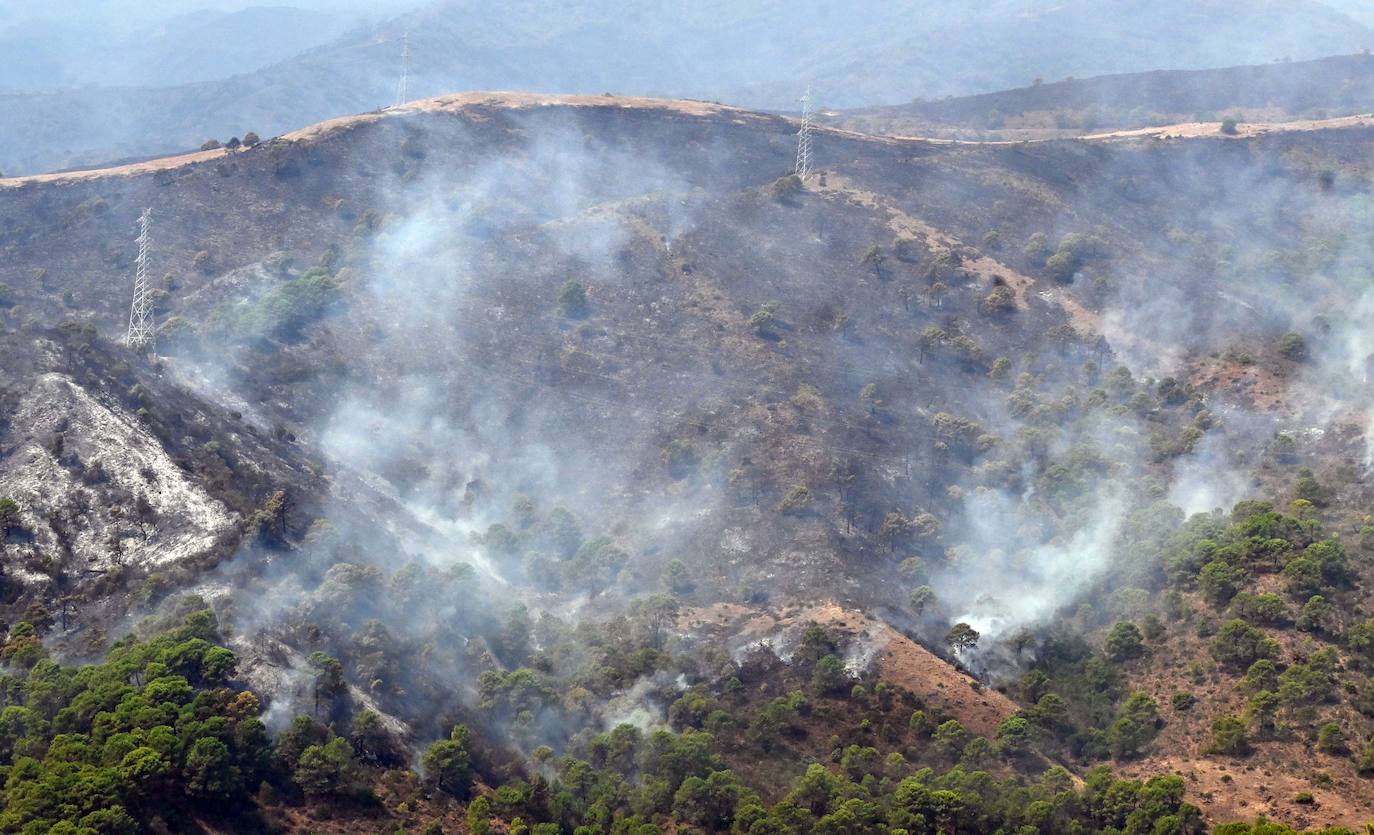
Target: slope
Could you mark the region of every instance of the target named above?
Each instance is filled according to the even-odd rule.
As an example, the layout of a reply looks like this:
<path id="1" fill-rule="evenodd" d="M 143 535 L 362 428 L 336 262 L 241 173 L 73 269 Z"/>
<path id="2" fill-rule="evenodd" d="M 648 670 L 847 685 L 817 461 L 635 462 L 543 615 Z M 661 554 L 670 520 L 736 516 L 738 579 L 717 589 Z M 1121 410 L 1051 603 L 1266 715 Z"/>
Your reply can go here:
<path id="1" fill-rule="evenodd" d="M 1156 753 L 1169 765 L 1217 756 L 1178 742 L 1234 709 L 1235 669 L 1202 669 L 1226 685 L 1189 717 L 1169 715 L 1158 737 L 1130 748 L 1118 722 L 1137 688 L 1164 704 L 1169 644 L 1218 626 L 1193 589 L 1218 540 L 1177 561 L 1165 546 L 1191 513 L 1253 496 L 1310 496 L 1282 556 L 1303 560 L 1320 524 L 1351 539 L 1343 577 L 1313 580 L 1353 628 L 1371 563 L 1350 536 L 1367 501 L 1364 291 L 1370 128 L 1355 123 L 1250 136 L 975 145 L 818 133 L 819 176 L 804 184 L 789 176 L 796 123 L 720 105 L 596 96 L 467 93 L 329 123 L 248 149 L 79 175 L 0 181 L 0 279 L 7 326 L 3 473 L 22 501 L 6 523 L 7 620 L 82 603 L 49 640 L 70 644 L 193 593 L 231 628 L 243 668 L 284 718 L 310 706 L 313 651 L 335 656 L 358 695 L 337 699 L 338 722 L 368 703 L 425 743 L 463 720 L 510 741 L 514 760 L 640 708 L 657 717 L 679 674 L 726 690 L 736 673 L 759 689 L 738 697 L 759 710 L 814 673 L 765 661 L 721 674 L 719 648 L 694 650 L 689 677 L 664 660 L 666 588 L 677 606 L 730 602 L 773 610 L 831 599 L 936 647 L 962 622 L 982 643 L 939 650 L 1014 695 L 1046 754 L 1080 766 Z M 109 530 L 111 507 L 157 488 L 239 514 L 231 553 L 176 551 L 201 515 L 154 502 L 145 558 L 101 583 L 115 549 L 87 536 L 63 552 L 59 529 Z M 115 344 L 125 322 L 132 222 L 146 204 L 154 207 L 161 359 L 133 355 Z M 1172 592 L 1183 600 L 1144 660 L 1108 668 L 1096 648 L 1116 620 L 1165 611 Z M 1291 738 L 1261 741 L 1279 752 L 1338 714 L 1355 741 L 1371 729 L 1352 699 L 1294 712 Z M 972 701 L 929 702 L 999 735 L 1008 702 L 968 687 Z M 919 649 L 877 673 L 966 682 Z M 1332 632 L 1319 639 L 1345 663 L 1344 683 L 1365 685 L 1362 649 Z M 133 464 L 85 482 L 94 448 L 152 463 L 155 479 Z M 37 386 L 72 403 L 67 427 L 27 394 Z M 1229 582 L 1271 582 L 1279 566 L 1272 554 Z M 887 712 L 880 723 L 905 741 L 935 738 Z M 816 722 L 796 749 L 820 757 L 829 725 Z M 28 485 L 36 466 L 64 488 L 52 499 Z M 1055 715 L 1034 682 L 1038 671 L 1069 706 Z M 1359 786 L 1349 757 L 1332 776 L 1346 796 Z M 950 728 L 941 747 L 952 768 L 966 742 Z M 1361 809 L 1330 803 L 1331 819 L 1352 825 Z M 1303 667 L 1305 649 L 1289 640 L 1279 660 Z M 762 784 L 780 793 L 797 774 L 767 773 Z M 1222 386 L 1250 368 L 1266 387 Z M 741 763 L 779 764 L 746 746 Z"/>

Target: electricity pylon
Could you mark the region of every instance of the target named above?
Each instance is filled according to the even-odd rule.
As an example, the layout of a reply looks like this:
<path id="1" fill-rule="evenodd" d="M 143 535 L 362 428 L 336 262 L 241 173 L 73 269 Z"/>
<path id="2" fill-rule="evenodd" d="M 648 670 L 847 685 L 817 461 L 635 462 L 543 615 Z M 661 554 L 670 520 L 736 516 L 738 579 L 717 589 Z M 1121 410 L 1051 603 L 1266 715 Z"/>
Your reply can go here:
<path id="1" fill-rule="evenodd" d="M 147 271 L 150 248 L 150 209 L 146 208 L 139 218 L 140 233 L 137 239 L 138 247 L 134 291 L 126 343 L 130 347 L 138 351 L 155 350 L 155 327 Z"/>
<path id="2" fill-rule="evenodd" d="M 801 124 L 797 135 L 798 139 L 795 173 L 798 178 L 805 182 L 812 172 L 812 139 L 813 119 L 811 91 L 809 87 L 801 100 L 803 106 Z"/>
<path id="3" fill-rule="evenodd" d="M 399 107 L 408 101 L 408 73 L 411 54 L 409 43 L 409 33 L 407 29 L 403 36 L 402 61 L 402 68 L 395 105 Z"/>

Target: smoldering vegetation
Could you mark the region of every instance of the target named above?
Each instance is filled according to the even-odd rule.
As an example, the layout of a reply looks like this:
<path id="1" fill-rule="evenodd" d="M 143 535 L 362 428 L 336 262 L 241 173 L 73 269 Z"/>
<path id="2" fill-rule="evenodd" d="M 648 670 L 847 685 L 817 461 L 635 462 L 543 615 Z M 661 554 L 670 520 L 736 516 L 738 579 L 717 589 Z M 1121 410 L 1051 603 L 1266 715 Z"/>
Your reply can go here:
<path id="1" fill-rule="evenodd" d="M 477 107 L 463 115 L 410 113 L 347 128 L 305 144 L 274 144 L 184 172 L 18 193 L 3 219 L 26 255 L 4 273 L 35 320 L 65 317 L 35 265 L 102 277 L 79 300 L 106 332 L 122 311 L 101 289 L 123 280 L 115 246 L 57 253 L 39 221 L 72 218 L 75 243 L 103 240 L 154 193 L 167 204 L 166 375 L 241 416 L 263 438 L 320 456 L 320 467 L 280 496 L 261 483 L 237 555 L 186 588 L 213 604 L 235 639 L 245 677 L 271 692 L 274 722 L 300 712 L 342 721 L 364 708 L 384 712 L 418 743 L 466 720 L 527 753 L 627 718 L 650 725 L 720 657 L 666 661 L 683 610 L 723 600 L 754 608 L 822 594 L 877 608 L 936 648 L 960 621 L 981 633 L 981 643 L 946 654 L 1003 682 L 1066 641 L 1146 611 L 1171 583 L 1166 545 L 1245 497 L 1289 491 L 1296 466 L 1363 447 L 1331 426 L 1363 415 L 1361 309 L 1367 181 L 1325 174 L 1328 154 L 1348 171 L 1358 145 L 1273 137 L 1256 143 L 959 148 L 823 137 L 824 178 L 803 189 L 785 178 L 794 146 L 786 121 L 730 113 L 706 116 L 610 105 L 582 108 Z M 343 684 L 319 691 L 324 658 L 340 663 Z M 223 189 L 255 208 L 239 217 Z M 1255 386 L 1227 386 L 1250 368 Z"/>

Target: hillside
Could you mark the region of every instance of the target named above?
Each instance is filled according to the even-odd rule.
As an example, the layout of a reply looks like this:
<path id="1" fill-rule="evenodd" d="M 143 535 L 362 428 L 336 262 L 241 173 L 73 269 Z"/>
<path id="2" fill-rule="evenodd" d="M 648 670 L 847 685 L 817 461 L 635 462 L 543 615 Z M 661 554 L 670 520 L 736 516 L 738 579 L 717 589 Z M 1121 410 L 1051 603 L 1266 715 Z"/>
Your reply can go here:
<path id="1" fill-rule="evenodd" d="M 173 39 L 175 60 L 160 52 L 118 63 L 117 70 L 85 69 L 102 83 L 97 87 L 20 86 L 0 93 L 0 172 L 26 174 L 194 149 L 211 137 L 221 141 L 252 131 L 267 137 L 307 124 L 395 103 L 403 34 L 411 33 L 410 95 L 418 98 L 458 89 L 514 89 L 710 98 L 746 106 L 791 111 L 808 84 L 828 107 L 862 107 L 1001 90 L 1045 79 L 1169 68 L 1189 69 L 1353 53 L 1374 45 L 1369 27 L 1314 0 L 1118 0 L 1105 15 L 1098 0 L 1053 3 L 1019 0 L 974 5 L 946 0 L 869 1 L 846 9 L 817 0 L 799 4 L 768 0 L 661 5 L 584 0 L 554 8 L 542 3 L 435 0 L 391 20 L 347 32 L 336 39 L 262 68 L 228 56 L 244 21 L 223 21 Z M 225 72 L 190 85 L 137 86 L 138 66 L 164 71 L 201 61 L 221 60 Z M 262 36 L 243 45 L 266 52 L 293 32 L 322 33 L 326 27 L 263 23 Z M 19 30 L 20 44 L 36 40 Z"/>
<path id="2" fill-rule="evenodd" d="M 95 831 L 311 831 L 759 831 L 1194 831 L 1261 814 L 1294 827 L 1363 826 L 1371 809 L 1374 532 L 1369 519 L 1367 213 L 1374 128 L 1358 120 L 1287 130 L 991 144 L 903 140 L 821 128 L 815 178 L 791 178 L 796 122 L 719 104 L 610 96 L 466 93 L 336 120 L 257 145 L 92 172 L 0 180 L 0 532 L 4 539 L 0 767 L 7 770 L 0 830 L 79 820 Z M 135 218 L 151 207 L 159 343 L 153 356 L 119 345 L 128 316 Z"/>
<path id="3" fill-rule="evenodd" d="M 985 94 L 839 112 L 828 119 L 834 124 L 874 133 L 992 139 L 1028 139 L 1063 137 L 1197 121 L 1277 122 L 1304 119 L 1323 119 L 1374 111 L 1374 57 L 1363 54 L 1302 62 L 1288 62 L 1204 70 L 1167 70 L 1055 81 Z"/>

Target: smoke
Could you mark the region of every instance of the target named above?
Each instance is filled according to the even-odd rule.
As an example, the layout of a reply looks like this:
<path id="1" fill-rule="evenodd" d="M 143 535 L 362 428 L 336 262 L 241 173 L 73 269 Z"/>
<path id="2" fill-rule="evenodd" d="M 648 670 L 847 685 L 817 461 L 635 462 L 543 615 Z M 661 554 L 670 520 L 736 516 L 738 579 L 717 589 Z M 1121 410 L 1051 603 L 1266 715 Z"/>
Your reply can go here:
<path id="1" fill-rule="evenodd" d="M 962 544 L 972 553 L 953 567 L 950 575 L 937 577 L 936 588 L 950 590 L 949 611 L 962 612 L 953 620 L 968 623 L 990 642 L 998 642 L 1024 628 L 1046 625 L 1063 606 L 1081 598 L 1086 591 L 1093 588 L 1112 564 L 1114 548 L 1127 509 L 1121 491 L 1108 489 L 1091 506 L 1088 523 L 1064 537 L 1025 546 L 1042 522 L 1030 507 L 999 493 L 984 490 L 973 494 L 965 504 L 965 518 L 970 521 L 969 539 Z"/>
<path id="2" fill-rule="evenodd" d="M 610 618 L 636 595 L 657 589 L 657 565 L 690 552 L 720 499 L 714 463 L 697 463 L 697 475 L 672 482 L 672 495 L 639 487 L 645 469 L 663 469 L 662 399 L 690 404 L 704 393 L 705 376 L 665 378 L 652 404 L 621 396 L 614 376 L 579 359 L 621 349 L 612 330 L 624 299 L 654 298 L 659 275 L 630 261 L 637 249 L 657 252 L 667 238 L 691 234 L 703 198 L 678 168 L 642 151 L 589 138 L 578 124 L 513 126 L 517 144 L 449 166 L 423 162 L 451 144 L 480 146 L 485 140 L 460 126 L 403 132 L 410 165 L 375 184 L 350 245 L 339 251 L 335 275 L 348 302 L 334 314 L 330 350 L 345 353 L 352 367 L 297 414 L 318 415 L 296 430 L 322 457 L 331 495 L 299 551 L 286 558 L 254 542 L 203 587 L 241 642 L 246 676 L 274 695 L 273 717 L 315 709 L 302 682 L 314 676 L 297 646 L 315 645 L 339 656 L 357 690 L 354 700 L 406 721 L 422 736 L 455 710 L 479 711 L 478 672 L 514 666 L 548 647 L 531 624 L 546 618 Z M 255 376 L 256 347 L 251 343 L 201 358 L 180 378 L 227 403 L 245 400 L 236 390 Z M 666 708 L 655 695 L 677 685 L 645 678 L 598 708 L 607 723 L 654 727 Z M 549 707 L 509 728 L 520 748 L 568 737 L 561 712 Z M 559 295 L 570 280 L 585 288 L 590 313 L 565 309 Z M 256 659 L 270 646 L 283 655 L 274 666 Z"/>

